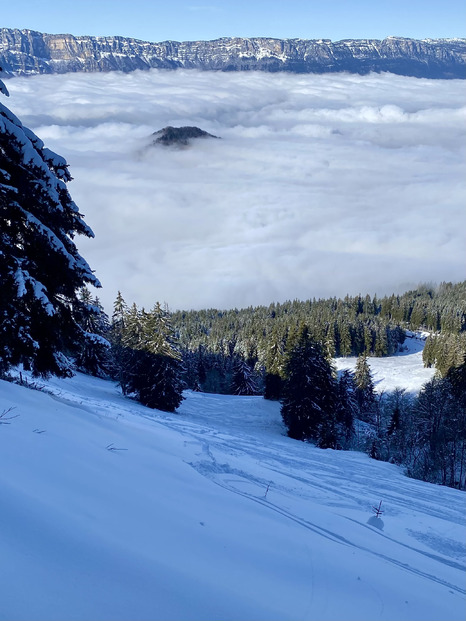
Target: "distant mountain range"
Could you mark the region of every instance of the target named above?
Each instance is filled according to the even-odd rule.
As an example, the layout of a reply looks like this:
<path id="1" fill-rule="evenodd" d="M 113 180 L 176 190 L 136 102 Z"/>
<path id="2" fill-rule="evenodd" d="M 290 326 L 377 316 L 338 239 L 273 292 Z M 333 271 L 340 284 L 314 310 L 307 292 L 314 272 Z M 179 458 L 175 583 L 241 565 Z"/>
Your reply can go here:
<path id="1" fill-rule="evenodd" d="M 283 71 L 298 73 L 327 73 L 343 71 L 360 74 L 372 72 L 388 72 L 408 76 L 445 79 L 466 78 L 466 39 L 432 39 L 418 40 L 391 36 L 382 40 L 370 39 L 333 41 L 325 39 L 318 40 L 258 38 L 223 38 L 211 41 L 166 42 L 154 43 L 121 37 L 99 37 L 46 34 L 34 31 L 3 28 L 0 32 L 0 62 L 4 77 L 47 73 L 119 71 L 129 72 L 134 70 L 192 68 L 204 70 L 239 71 L 256 70 L 272 72 Z"/>

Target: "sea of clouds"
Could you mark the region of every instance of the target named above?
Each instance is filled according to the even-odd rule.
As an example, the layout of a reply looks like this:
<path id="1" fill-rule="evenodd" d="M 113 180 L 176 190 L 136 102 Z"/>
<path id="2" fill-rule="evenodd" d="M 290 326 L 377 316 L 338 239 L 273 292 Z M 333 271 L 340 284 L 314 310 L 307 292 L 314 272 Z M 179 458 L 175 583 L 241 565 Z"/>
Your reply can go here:
<path id="1" fill-rule="evenodd" d="M 465 81 L 426 80 L 390 75 L 309 75 L 152 70 L 148 72 L 50 75 L 8 79 L 9 101 L 2 101 L 47 144 L 67 159 L 74 180 L 68 188 L 97 237 L 93 240 L 77 238 L 78 248 L 104 284 L 98 294 L 109 312 L 119 289 L 127 302 L 150 308 L 158 299 L 173 309 L 242 307 L 289 299 L 400 292 L 421 282 L 463 281 L 466 221 L 466 128 Z M 188 148 L 151 146 L 151 134 L 166 126 L 196 125 L 222 139 L 197 140 Z"/>

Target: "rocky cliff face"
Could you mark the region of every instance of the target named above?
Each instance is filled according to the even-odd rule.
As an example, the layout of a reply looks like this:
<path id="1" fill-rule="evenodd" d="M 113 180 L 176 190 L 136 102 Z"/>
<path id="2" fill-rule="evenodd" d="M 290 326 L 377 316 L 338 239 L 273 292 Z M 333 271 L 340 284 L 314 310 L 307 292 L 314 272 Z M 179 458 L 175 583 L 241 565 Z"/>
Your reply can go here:
<path id="1" fill-rule="evenodd" d="M 43 34 L 32 30 L 0 29 L 0 64 L 6 76 L 83 71 L 87 72 L 120 70 L 126 72 L 138 69 L 161 68 L 195 68 L 206 70 L 239 71 L 247 70 L 284 71 L 303 73 L 321 73 L 345 71 L 362 74 L 385 71 L 408 76 L 436 78 L 466 78 L 466 39 L 417 40 L 395 37 L 389 37 L 383 40 L 344 40 L 336 42 L 321 40 L 254 38 L 224 38 L 212 41 L 175 42 L 152 43 L 123 37 L 96 37 Z"/>

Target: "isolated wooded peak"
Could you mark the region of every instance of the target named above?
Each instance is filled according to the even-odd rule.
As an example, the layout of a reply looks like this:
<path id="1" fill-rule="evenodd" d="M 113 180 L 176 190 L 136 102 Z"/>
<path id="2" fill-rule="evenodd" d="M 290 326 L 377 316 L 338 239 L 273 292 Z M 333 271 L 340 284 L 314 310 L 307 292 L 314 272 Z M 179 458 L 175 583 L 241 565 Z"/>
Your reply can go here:
<path id="1" fill-rule="evenodd" d="M 185 146 L 189 145 L 192 139 L 203 138 L 219 138 L 195 126 L 189 126 L 177 127 L 167 126 L 151 135 L 154 137 L 153 144 L 162 144 L 166 146 L 173 145 L 181 145 Z"/>

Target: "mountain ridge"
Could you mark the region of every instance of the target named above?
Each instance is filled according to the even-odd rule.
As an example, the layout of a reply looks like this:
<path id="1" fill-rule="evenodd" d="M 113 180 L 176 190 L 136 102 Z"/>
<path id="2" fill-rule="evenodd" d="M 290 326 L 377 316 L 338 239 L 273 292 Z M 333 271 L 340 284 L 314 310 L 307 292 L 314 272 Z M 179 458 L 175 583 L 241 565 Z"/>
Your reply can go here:
<path id="1" fill-rule="evenodd" d="M 389 72 L 405 76 L 443 79 L 466 78 L 466 39 L 427 39 L 419 40 L 393 36 L 382 39 L 345 39 L 335 42 L 328 39 L 282 39 L 263 37 L 226 37 L 208 41 L 174 41 L 150 42 L 119 36 L 102 37 L 39 33 L 38 31 L 0 28 L 0 62 L 4 77 L 50 73 L 147 70 L 152 68 L 167 69 L 191 69 L 230 71 L 283 71 L 295 73 L 334 73 L 344 71 L 363 75 L 372 72 Z"/>

